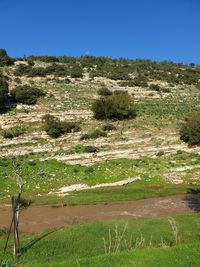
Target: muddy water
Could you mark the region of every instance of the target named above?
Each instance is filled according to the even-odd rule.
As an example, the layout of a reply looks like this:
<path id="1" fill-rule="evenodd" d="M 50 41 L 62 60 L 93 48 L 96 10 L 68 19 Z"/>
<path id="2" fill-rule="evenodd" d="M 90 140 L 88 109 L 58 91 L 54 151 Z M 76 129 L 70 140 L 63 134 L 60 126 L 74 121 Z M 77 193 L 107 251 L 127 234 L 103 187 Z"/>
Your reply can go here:
<path id="1" fill-rule="evenodd" d="M 82 205 L 58 207 L 44 206 L 32 206 L 27 209 L 21 211 L 20 218 L 20 230 L 24 232 L 40 232 L 73 224 L 85 221 L 93 221 L 110 219 L 125 218 L 168 216 L 179 214 L 185 214 L 194 212 L 199 204 L 197 202 L 194 196 L 190 201 L 190 196 L 179 195 L 177 196 L 171 196 L 159 198 L 154 198 L 142 200 L 121 202 L 102 203 L 90 205 Z M 11 207 L 0 207 L 0 228 L 4 227 L 8 228 L 11 218 Z M 192 206 L 191 201 L 193 201 Z"/>

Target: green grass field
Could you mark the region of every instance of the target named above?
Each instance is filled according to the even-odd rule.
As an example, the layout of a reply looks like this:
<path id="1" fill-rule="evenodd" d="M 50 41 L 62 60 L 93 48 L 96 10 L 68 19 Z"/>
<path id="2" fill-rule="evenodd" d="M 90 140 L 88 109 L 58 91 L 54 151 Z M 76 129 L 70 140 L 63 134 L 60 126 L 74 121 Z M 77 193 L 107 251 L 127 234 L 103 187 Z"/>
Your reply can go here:
<path id="1" fill-rule="evenodd" d="M 173 217 L 153 218 L 129 219 L 106 221 L 91 223 L 85 223 L 63 228 L 54 231 L 30 235 L 22 234 L 21 238 L 22 244 L 22 256 L 15 262 L 16 266 L 24 266 L 28 267 L 35 266 L 122 266 L 164 266 L 188 266 L 198 266 L 197 263 L 200 262 L 199 248 L 200 240 L 200 214 L 192 215 L 181 215 Z M 1 235 L 1 247 L 5 242 L 6 235 Z M 9 253 L 5 256 L 1 255 L 2 259 L 12 259 Z M 12 250 L 10 242 L 8 250 Z M 182 265 L 190 263 L 194 265 Z"/>
<path id="2" fill-rule="evenodd" d="M 197 243 L 186 245 L 180 245 L 175 247 L 165 248 L 150 248 L 141 250 L 137 249 L 126 253 L 119 253 L 113 254 L 80 259 L 78 260 L 66 261 L 58 263 L 56 262 L 48 264 L 24 265 L 30 267 L 77 267 L 113 267 L 170 267 L 198 267 L 200 262 L 200 257 L 199 255 L 200 251 L 199 247 L 200 243 L 198 241 Z"/>
<path id="3" fill-rule="evenodd" d="M 116 187 L 110 188 L 102 188 L 93 190 L 89 190 L 81 192 L 73 192 L 68 196 L 60 198 L 60 202 L 65 201 L 72 203 L 83 203 L 103 201 L 126 200 L 131 200 L 156 196 L 170 195 L 176 193 L 186 193 L 189 187 L 199 187 L 198 179 L 193 182 L 192 177 L 199 172 L 200 167 L 200 156 L 197 154 L 192 154 L 181 152 L 176 153 L 178 154 L 167 156 L 163 156 L 156 158 L 151 158 L 143 157 L 135 160 L 127 159 L 123 159 L 100 162 L 88 167 L 79 165 L 70 165 L 54 160 L 41 161 L 32 159 L 28 157 L 20 157 L 17 162 L 23 165 L 23 178 L 25 183 L 24 190 L 24 196 L 30 198 L 38 203 L 43 203 L 45 198 L 47 203 L 58 202 L 58 197 L 45 195 L 50 191 L 65 186 L 80 183 L 91 185 L 114 182 L 128 178 L 140 176 L 141 180 L 120 188 Z M 14 171 L 12 167 L 12 160 L 8 158 L 0 160 L 0 180 L 2 188 L 0 194 L 1 202 L 7 201 L 11 195 L 15 192 L 16 188 L 14 178 Z M 172 170 L 187 166 L 192 166 L 184 171 L 184 175 L 181 176 L 183 180 L 182 184 L 178 185 L 174 185 L 166 178 L 168 174 L 177 174 Z"/>

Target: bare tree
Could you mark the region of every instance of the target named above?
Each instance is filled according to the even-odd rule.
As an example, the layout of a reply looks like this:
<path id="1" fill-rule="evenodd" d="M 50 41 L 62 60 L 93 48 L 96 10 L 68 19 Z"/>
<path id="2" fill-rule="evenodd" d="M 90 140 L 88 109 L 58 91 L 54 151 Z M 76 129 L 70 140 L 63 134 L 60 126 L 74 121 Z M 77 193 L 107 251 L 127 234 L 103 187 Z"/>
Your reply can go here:
<path id="1" fill-rule="evenodd" d="M 13 252 L 13 254 L 14 258 L 20 254 L 20 249 L 19 230 L 19 220 L 20 210 L 23 206 L 27 206 L 27 202 L 26 204 L 21 197 L 23 192 L 23 187 L 24 185 L 23 180 L 24 162 L 19 162 L 15 159 L 13 159 L 12 162 L 12 168 L 13 172 L 12 179 L 16 182 L 18 190 L 17 195 L 18 196 L 13 196 L 11 197 L 12 209 L 12 215 L 13 213 L 12 219 L 9 230 L 8 235 L 4 249 L 5 253 L 8 245 L 8 241 L 10 237 L 13 228 L 14 237 Z"/>

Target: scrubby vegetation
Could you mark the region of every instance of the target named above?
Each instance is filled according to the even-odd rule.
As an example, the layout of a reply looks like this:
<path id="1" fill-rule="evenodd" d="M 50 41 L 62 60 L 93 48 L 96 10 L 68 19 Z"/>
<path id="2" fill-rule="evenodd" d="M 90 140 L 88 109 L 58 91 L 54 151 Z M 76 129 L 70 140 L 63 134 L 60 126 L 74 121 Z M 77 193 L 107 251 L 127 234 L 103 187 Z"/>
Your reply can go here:
<path id="1" fill-rule="evenodd" d="M 111 91 L 106 87 L 101 87 L 98 91 L 98 95 L 103 96 L 107 96 L 112 95 L 112 91 Z"/>
<path id="2" fill-rule="evenodd" d="M 44 77 L 48 75 L 53 75 L 63 77 L 71 76 L 73 78 L 82 78 L 86 68 L 89 73 L 91 78 L 98 77 L 103 77 L 115 80 L 120 80 L 120 86 L 134 86 L 147 87 L 150 80 L 157 80 L 179 85 L 183 84 L 199 86 L 200 74 L 200 70 L 199 66 L 193 64 L 191 65 L 177 64 L 170 61 L 155 62 L 150 60 L 146 60 L 138 59 L 134 60 L 124 59 L 114 59 L 107 57 L 97 57 L 91 56 L 71 57 L 63 56 L 59 57 L 45 56 L 33 56 L 23 59 L 26 63 L 18 66 L 15 71 L 15 76 L 20 76 L 24 75 L 30 77 Z M 47 63 L 52 65 L 45 67 L 37 67 L 29 63 L 34 61 Z"/>
<path id="3" fill-rule="evenodd" d="M 104 125 L 103 125 L 102 129 L 105 131 L 113 131 L 118 129 L 113 125 L 114 124 L 108 123 Z"/>
<path id="4" fill-rule="evenodd" d="M 15 137 L 17 137 L 25 133 L 26 132 L 26 128 L 19 126 L 15 126 L 17 127 L 14 127 L 2 130 L 1 133 L 4 138 L 8 138 L 11 139 Z"/>
<path id="5" fill-rule="evenodd" d="M 136 117 L 136 108 L 134 104 L 134 102 L 131 96 L 126 92 L 117 91 L 112 95 L 107 97 L 103 97 L 97 100 L 93 103 L 92 110 L 94 113 L 94 117 L 97 119 L 109 119 L 120 120 L 134 118 Z"/>
<path id="6" fill-rule="evenodd" d="M 182 140 L 190 145 L 200 145 L 200 112 L 195 112 L 191 114 L 185 119 L 185 121 L 182 125 L 181 129 L 180 130 L 180 136 L 181 140 Z"/>
<path id="7" fill-rule="evenodd" d="M 96 129 L 87 134 L 83 134 L 80 139 L 81 140 L 94 139 L 102 137 L 106 137 L 107 135 L 107 133 L 106 132 L 99 129 Z"/>
<path id="8" fill-rule="evenodd" d="M 12 65 L 14 61 L 14 60 L 9 57 L 5 49 L 0 49 L 0 67 Z"/>
<path id="9" fill-rule="evenodd" d="M 37 103 L 37 99 L 40 97 L 44 96 L 45 94 L 43 91 L 37 88 L 26 85 L 21 85 L 23 86 L 18 86 L 14 88 L 11 92 L 11 96 L 15 102 L 29 105 L 33 105 Z"/>
<path id="10" fill-rule="evenodd" d="M 62 121 L 62 122 L 57 118 L 49 114 L 48 114 L 43 117 L 44 125 L 44 129 L 47 133 L 47 134 L 53 138 L 57 138 L 66 133 L 68 133 L 77 132 L 81 130 L 81 128 L 78 122 L 70 122 Z"/>
<path id="11" fill-rule="evenodd" d="M 0 111 L 3 111 L 9 103 L 10 102 L 9 99 L 9 95 L 8 84 L 5 78 L 4 77 L 0 77 Z"/>
<path id="12" fill-rule="evenodd" d="M 151 84 L 149 88 L 154 91 L 160 91 L 160 86 L 157 84 Z"/>
<path id="13" fill-rule="evenodd" d="M 133 82 L 134 86 L 144 87 L 148 87 L 148 83 L 146 82 L 148 82 L 148 78 L 147 77 L 140 74 L 139 76 L 138 74 L 138 76 L 134 78 Z"/>

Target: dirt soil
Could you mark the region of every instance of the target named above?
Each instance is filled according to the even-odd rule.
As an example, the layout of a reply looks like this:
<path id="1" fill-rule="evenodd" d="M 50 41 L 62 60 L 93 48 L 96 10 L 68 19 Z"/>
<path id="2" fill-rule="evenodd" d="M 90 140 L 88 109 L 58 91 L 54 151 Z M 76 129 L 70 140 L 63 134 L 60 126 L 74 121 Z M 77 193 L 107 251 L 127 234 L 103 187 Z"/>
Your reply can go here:
<path id="1" fill-rule="evenodd" d="M 20 231 L 29 233 L 46 231 L 47 230 L 60 228 L 67 225 L 70 225 L 88 221 L 96 221 L 109 219 L 143 217 L 170 216 L 180 214 L 187 214 L 200 211 L 200 194 L 195 194 L 193 195 L 180 195 L 155 198 L 134 201 L 118 202 L 102 203 L 86 205 L 66 206 L 62 207 L 42 206 L 32 206 L 27 209 L 21 211 L 20 217 Z M 11 220 L 11 207 L 5 206 L 0 208 L 0 228 L 8 228 Z"/>

